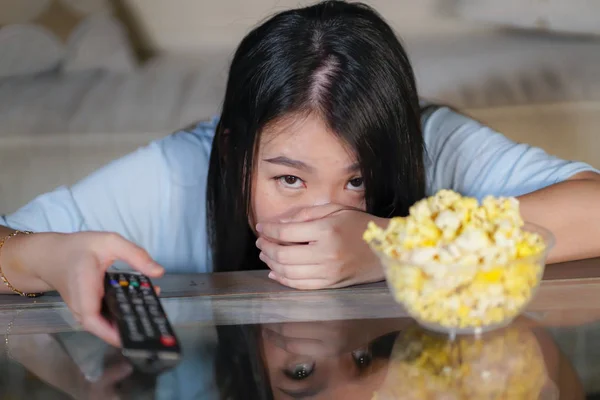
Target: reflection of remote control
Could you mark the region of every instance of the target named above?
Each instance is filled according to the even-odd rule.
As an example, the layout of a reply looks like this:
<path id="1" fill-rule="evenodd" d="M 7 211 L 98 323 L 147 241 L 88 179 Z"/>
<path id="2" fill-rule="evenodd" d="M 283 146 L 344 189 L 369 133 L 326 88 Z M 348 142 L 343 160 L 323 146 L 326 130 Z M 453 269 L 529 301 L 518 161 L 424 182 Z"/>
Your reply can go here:
<path id="1" fill-rule="evenodd" d="M 123 353 L 139 371 L 150 373 L 156 373 L 172 367 L 177 364 L 181 357 L 181 351 L 178 341 L 166 316 L 149 278 L 139 273 L 109 272 L 105 276 L 105 306 L 110 318 L 115 321 L 122 341 Z"/>

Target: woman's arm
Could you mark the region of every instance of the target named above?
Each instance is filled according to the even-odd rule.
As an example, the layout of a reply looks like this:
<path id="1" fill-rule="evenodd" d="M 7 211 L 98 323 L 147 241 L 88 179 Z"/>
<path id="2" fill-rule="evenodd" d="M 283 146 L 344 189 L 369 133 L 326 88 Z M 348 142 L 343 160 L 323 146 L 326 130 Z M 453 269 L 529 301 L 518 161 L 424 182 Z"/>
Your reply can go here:
<path id="1" fill-rule="evenodd" d="M 154 216 L 160 216 L 161 207 L 169 198 L 164 199 L 165 193 L 170 193 L 171 169 L 166 168 L 162 151 L 157 145 L 151 145 L 104 167 L 70 188 L 63 187 L 39 197 L 13 214 L 0 217 L 0 238 L 5 240 L 0 256 L 0 263 L 4 277 L 18 291 L 33 293 L 56 290 L 84 328 L 115 346 L 119 345 L 118 332 L 101 315 L 101 300 L 104 292 L 103 281 L 106 270 L 116 262 L 123 262 L 131 268 L 153 277 L 160 276 L 164 271 L 144 249 L 123 238 L 125 236 L 144 244 L 151 244 L 156 230 L 152 231 Z M 8 238 L 13 229 L 35 231 L 32 235 L 21 234 Z M 0 293 L 11 293 L 10 287 L 0 282 Z"/>
<path id="2" fill-rule="evenodd" d="M 556 246 L 550 253 L 549 262 L 556 262 L 600 256 L 600 174 L 593 172 L 581 172 L 567 180 L 520 197 L 522 217 L 527 221 L 543 226 L 553 232 L 556 238 Z"/>
<path id="3" fill-rule="evenodd" d="M 37 197 L 14 213 L 0 216 L 0 241 L 12 234 L 14 230 L 33 231 L 33 235 L 20 234 L 6 239 L 0 251 L 0 266 L 7 280 L 16 288 L 25 292 L 37 292 L 50 290 L 46 278 L 43 283 L 39 278 L 50 264 L 55 265 L 56 249 L 64 247 L 68 234 L 87 231 L 116 233 L 148 250 L 154 256 L 162 254 L 157 245 L 156 237 L 164 227 L 163 220 L 175 220 L 168 212 L 172 207 L 171 202 L 174 182 L 182 182 L 179 165 L 174 165 L 171 154 L 178 151 L 183 164 L 191 157 L 202 160 L 206 159 L 200 146 L 191 146 L 199 135 L 182 132 L 150 144 L 104 166 L 70 187 L 61 187 Z M 0 280 L 0 293 L 13 293 L 3 284 Z M 182 146 L 192 152 L 185 157 L 180 155 Z M 187 180 L 181 184 L 192 185 Z M 195 171 L 204 171 L 198 167 Z M 55 254 L 37 254 L 50 252 Z"/>
<path id="4" fill-rule="evenodd" d="M 516 143 L 476 121 L 447 108 L 441 108 L 431 114 L 424 124 L 424 134 L 427 150 L 428 172 L 428 196 L 448 187 L 464 195 L 476 197 L 481 200 L 487 196 L 515 196 L 520 199 L 522 214 L 525 220 L 547 228 L 553 232 L 557 240 L 556 246 L 550 255 L 549 262 L 555 262 L 600 256 L 600 172 L 586 163 L 563 160 L 548 154 L 541 149 L 520 143 Z"/>
<path id="5" fill-rule="evenodd" d="M 63 254 L 57 254 L 58 249 L 64 249 L 66 241 L 70 241 L 67 234 L 85 231 L 115 232 L 144 246 L 151 241 L 151 215 L 158 215 L 162 194 L 156 187 L 165 188 L 169 177 L 160 149 L 154 143 L 109 164 L 70 187 L 62 187 L 38 197 L 14 213 L 6 216 L 0 215 L 0 238 L 4 243 L 0 250 L 0 269 L 9 283 L 19 290 L 28 293 L 42 292 L 54 289 L 41 276 L 47 273 L 50 265 L 56 266 Z M 13 237 L 9 237 L 15 230 L 34 231 L 33 235 L 20 234 Z M 13 292 L 0 280 L 0 294 Z"/>

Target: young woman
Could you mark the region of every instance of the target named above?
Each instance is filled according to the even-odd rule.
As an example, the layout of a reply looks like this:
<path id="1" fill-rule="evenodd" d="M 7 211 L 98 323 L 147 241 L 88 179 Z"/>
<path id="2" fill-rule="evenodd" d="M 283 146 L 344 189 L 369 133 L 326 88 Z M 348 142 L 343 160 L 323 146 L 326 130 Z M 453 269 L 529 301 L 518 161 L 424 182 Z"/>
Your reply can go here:
<path id="1" fill-rule="evenodd" d="M 58 291 L 84 327 L 110 343 L 118 344 L 118 334 L 100 315 L 103 273 L 118 260 L 152 277 L 168 272 L 206 272 L 271 268 L 270 276 L 282 284 L 301 289 L 333 288 L 384 279 L 380 266 L 360 237 L 369 219 L 385 225 L 387 218 L 404 214 L 415 201 L 446 187 L 480 198 L 488 194 L 520 196 L 524 219 L 551 229 L 559 241 L 551 256 L 556 261 L 600 255 L 600 175 L 587 164 L 560 160 L 527 145 L 515 143 L 446 107 L 421 110 L 409 59 L 392 30 L 375 11 L 365 5 L 326 0 L 313 6 L 279 13 L 245 36 L 232 61 L 221 117 L 157 141 L 103 168 L 72 187 L 63 187 L 37 198 L 17 212 L 0 219 L 0 266 L 7 283 L 1 293 Z M 36 232 L 21 235 L 16 230 Z"/>

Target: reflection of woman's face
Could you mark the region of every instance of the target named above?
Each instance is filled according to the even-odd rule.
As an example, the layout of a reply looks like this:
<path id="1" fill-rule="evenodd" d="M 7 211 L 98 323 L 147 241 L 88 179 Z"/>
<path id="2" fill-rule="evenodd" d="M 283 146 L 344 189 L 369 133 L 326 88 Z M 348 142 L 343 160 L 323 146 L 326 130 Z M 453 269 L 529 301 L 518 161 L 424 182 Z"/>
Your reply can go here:
<path id="1" fill-rule="evenodd" d="M 301 323 L 268 324 L 262 327 L 262 348 L 269 378 L 275 399 L 316 398 L 370 399 L 373 393 L 382 383 L 386 375 L 389 356 L 398 330 L 406 323 L 396 320 L 376 320 L 374 321 L 336 321 Z"/>

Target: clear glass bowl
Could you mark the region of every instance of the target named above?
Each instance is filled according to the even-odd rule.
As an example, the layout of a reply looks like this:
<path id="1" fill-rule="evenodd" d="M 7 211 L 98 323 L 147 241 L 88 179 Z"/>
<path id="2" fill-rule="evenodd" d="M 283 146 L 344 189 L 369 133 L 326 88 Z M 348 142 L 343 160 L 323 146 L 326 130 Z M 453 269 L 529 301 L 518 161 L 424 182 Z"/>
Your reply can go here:
<path id="1" fill-rule="evenodd" d="M 371 246 L 373 250 L 379 257 L 385 273 L 388 286 L 395 298 L 420 325 L 430 330 L 451 335 L 464 334 L 478 334 L 503 327 L 511 323 L 514 318 L 521 314 L 534 296 L 542 278 L 548 253 L 554 245 L 554 238 L 551 232 L 544 228 L 527 222 L 521 229 L 539 234 L 546 245 L 545 251 L 536 255 L 502 264 L 472 267 L 457 265 L 438 265 L 434 268 L 430 265 L 409 264 L 389 257 Z"/>
<path id="2" fill-rule="evenodd" d="M 378 400 L 407 399 L 505 399 L 558 400 L 560 396 L 558 387 L 549 374 L 543 352 L 535 333 L 525 320 L 520 323 L 479 336 L 462 336 L 450 341 L 446 336 L 431 332 L 417 326 L 409 326 L 400 333 L 394 345 L 387 370 L 386 378 L 374 397 Z"/>

